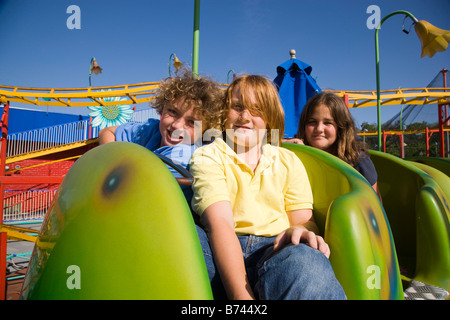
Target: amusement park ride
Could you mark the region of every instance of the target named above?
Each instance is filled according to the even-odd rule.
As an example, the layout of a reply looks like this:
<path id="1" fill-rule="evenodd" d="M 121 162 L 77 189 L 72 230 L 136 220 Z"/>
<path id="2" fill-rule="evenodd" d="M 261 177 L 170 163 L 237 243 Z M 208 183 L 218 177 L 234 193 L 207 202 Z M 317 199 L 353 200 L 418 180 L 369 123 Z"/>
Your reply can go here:
<path id="1" fill-rule="evenodd" d="M 4 224 L 0 214 L 0 299 L 5 299 L 7 238 L 34 242 L 34 247 L 21 292 L 21 299 L 213 299 L 208 278 L 190 209 L 176 180 L 160 159 L 146 149 L 135 144 L 120 142 L 97 146 L 79 154 L 79 158 L 64 175 L 54 176 L 17 175 L 6 172 L 5 166 L 24 160 L 89 145 L 95 146 L 96 140 L 92 135 L 85 140 L 34 151 L 28 154 L 7 154 L 10 102 L 66 108 L 87 107 L 111 110 L 119 106 L 150 102 L 158 86 L 157 82 L 121 86 L 55 89 L 0 86 L 0 102 L 3 106 L 0 164 L 0 197 L 3 201 L 7 185 L 14 185 L 18 190 L 21 186 L 37 184 L 57 185 L 58 189 L 45 215 L 39 235 L 33 235 L 34 230 Z M 371 151 L 371 157 L 377 170 L 381 200 L 366 180 L 351 166 L 326 152 L 306 146 L 287 143 L 283 146 L 293 151 L 302 161 L 308 173 L 314 197 L 314 216 L 321 233 L 331 250 L 330 262 L 349 299 L 404 299 L 407 286 L 420 283 L 445 292 L 447 297 L 450 286 L 450 196 L 449 159 L 444 157 L 444 130 L 449 118 L 443 107 L 450 104 L 450 93 L 444 88 L 403 89 L 376 91 L 333 91 L 345 100 L 349 108 L 411 104 L 421 105 L 438 104 L 441 158 L 405 160 L 379 151 Z M 449 33 L 414 19 L 424 50 L 442 51 L 447 48 Z M 193 74 L 198 75 L 198 18 L 194 22 Z M 83 274 L 82 288 L 74 279 Z M 137 267 L 129 273 L 130 261 Z M 436 37 L 442 40 L 436 44 Z"/>
<path id="2" fill-rule="evenodd" d="M 371 189 L 348 165 L 333 157 L 311 148 L 285 144 L 301 158 L 310 173 L 312 183 L 331 179 L 333 187 L 325 193 L 322 187 L 314 189 L 316 208 L 316 219 L 325 237 L 334 243 L 332 263 L 350 299 L 403 299 L 399 264 L 410 272 L 401 276 L 413 281 L 423 281 L 448 290 L 450 283 L 447 270 L 450 266 L 450 257 L 436 258 L 439 252 L 449 252 L 450 240 L 450 215 L 446 199 L 450 182 L 447 176 L 428 166 L 427 174 L 410 161 L 392 159 L 381 153 L 373 152 L 372 157 L 380 174 L 379 186 L 381 190 L 385 189 L 382 206 Z M 48 212 L 40 236 L 30 235 L 30 229 L 1 224 L 1 287 L 5 287 L 6 243 L 7 237 L 40 243 L 43 247 L 35 252 L 36 257 L 48 254 L 43 243 L 57 223 L 53 215 L 65 215 L 58 200 L 71 189 L 63 182 L 74 177 L 95 164 L 85 159 L 97 149 L 97 159 L 105 159 L 121 150 L 105 150 L 99 147 L 89 151 L 79 159 L 77 169 L 70 169 L 66 176 L 26 176 L 5 174 L 5 165 L 59 151 L 96 143 L 96 139 L 91 137 L 87 140 L 19 155 L 7 155 L 7 134 L 10 102 L 66 107 L 102 107 L 149 102 L 159 84 L 154 82 L 120 86 L 68 89 L 0 87 L 0 95 L 3 106 L 1 154 L 0 191 L 3 200 L 5 185 L 26 185 L 42 183 L 56 184 L 61 186 Z M 386 106 L 398 104 L 438 104 L 439 108 L 450 103 L 450 93 L 444 88 L 420 88 L 382 91 L 381 105 Z M 398 206 L 398 195 L 394 195 L 388 181 L 396 173 L 405 175 L 403 181 L 420 180 L 418 189 L 411 190 L 411 185 L 402 185 L 403 191 L 408 192 L 411 198 L 407 201 L 407 212 Z M 376 106 L 376 92 L 334 91 L 344 99 L 350 108 Z M 403 221 L 398 221 L 393 212 L 401 212 L 411 220 L 407 227 L 418 230 L 411 238 L 413 250 L 399 235 L 404 235 Z M 371 266 L 376 266 L 381 278 L 381 290 L 367 290 L 365 282 Z M 41 286 L 33 291 L 28 289 L 26 298 L 58 298 L 58 295 L 48 296 L 41 290 L 57 280 L 43 278 Z M 109 298 L 158 298 L 158 293 L 131 292 L 127 295 L 113 295 Z M 422 235 L 428 231 L 414 222 L 417 217 L 428 222 L 428 228 L 437 228 L 434 239 L 426 239 Z M 200 277 L 203 288 L 189 291 L 182 298 L 196 297 L 209 298 L 210 294 Z M 62 299 L 82 298 L 98 298 L 95 294 L 83 296 L 66 295 L 60 292 Z M 431 188 L 435 193 L 418 196 L 423 188 Z M 353 253 L 343 252 L 338 246 L 348 247 L 351 242 Z M 143 151 L 139 150 L 128 150 L 129 146 L 120 146 L 126 154 Z M 442 118 L 439 122 L 441 134 L 448 119 Z M 361 258 L 361 252 L 373 251 L 373 256 Z M 352 270 L 365 270 L 361 276 L 348 271 L 348 267 Z M 117 274 L 123 271 L 119 263 L 117 269 L 110 271 Z M 357 224 L 361 230 L 354 234 L 351 230 Z M 423 261 L 433 261 L 435 268 L 431 268 Z M 34 270 L 34 278 L 46 270 Z M 113 96 L 123 98 L 115 101 L 106 101 Z M 341 237 L 336 238 L 338 234 L 347 234 L 344 243 Z M 404 253 L 414 251 L 408 259 L 404 258 Z M 184 233 L 191 234 L 190 226 L 185 227 Z M 59 259 L 63 261 L 66 257 L 59 252 Z M 193 267 L 197 267 L 199 261 L 193 261 Z M 150 162 L 161 161 L 148 157 Z M 119 231 L 114 226 L 110 233 Z M 58 253 L 52 252 L 53 257 L 57 259 Z M 395 173 L 384 175 L 392 169 Z M 34 261 L 33 268 L 40 268 Z M 152 174 L 143 171 L 142 176 Z M 81 185 L 89 181 L 75 182 Z M 367 223 L 373 226 L 367 230 Z M 78 169 L 78 173 L 69 174 Z M 440 226 L 432 226 L 437 222 Z M 109 166 L 105 160 L 104 166 Z M 101 150 L 107 153 L 102 155 Z"/>
<path id="3" fill-rule="evenodd" d="M 421 130 L 426 134 L 427 152 L 427 157 L 429 154 L 429 140 L 430 136 L 433 132 L 437 132 L 439 136 L 439 157 L 445 157 L 444 138 L 444 132 L 449 131 L 448 124 L 450 117 L 447 112 L 448 105 L 450 98 L 450 92 L 447 92 L 446 83 L 446 74 L 447 70 L 443 68 L 442 72 L 444 77 L 444 88 L 424 88 L 406 89 L 386 90 L 380 91 L 380 106 L 409 105 L 425 105 L 438 104 L 438 128 L 430 130 Z M 377 91 L 342 91 L 336 90 L 335 93 L 343 98 L 350 108 L 369 107 L 377 106 Z M 403 133 L 420 133 L 417 131 L 414 132 L 403 130 L 398 131 L 384 132 L 379 133 L 383 136 L 383 151 L 386 152 L 385 147 L 386 136 L 390 134 L 397 134 L 403 140 Z M 360 132 L 359 136 L 370 135 L 375 135 L 379 132 L 369 133 Z M 400 155 L 403 159 L 403 154 Z"/>

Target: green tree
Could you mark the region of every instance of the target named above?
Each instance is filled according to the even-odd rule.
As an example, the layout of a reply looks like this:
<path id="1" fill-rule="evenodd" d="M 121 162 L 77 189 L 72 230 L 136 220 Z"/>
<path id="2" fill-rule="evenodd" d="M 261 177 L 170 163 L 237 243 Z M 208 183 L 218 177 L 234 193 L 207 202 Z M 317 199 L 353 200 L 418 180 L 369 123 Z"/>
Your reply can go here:
<path id="1" fill-rule="evenodd" d="M 403 134 L 404 152 L 405 157 L 424 156 L 426 155 L 426 140 L 427 138 L 425 133 L 411 133 L 411 134 Z M 399 135 L 388 135 L 386 138 L 386 152 L 400 157 L 401 153 L 401 140 Z M 429 151 L 430 157 L 439 157 L 439 139 L 437 133 L 433 133 L 430 137 L 429 144 Z M 431 129 L 438 126 L 434 123 L 428 123 L 425 121 L 417 122 L 404 126 L 405 131 L 423 130 L 424 132 L 427 127 Z M 378 139 L 377 135 L 370 135 L 360 139 L 365 141 L 369 149 L 376 150 L 378 149 Z M 360 132 L 371 132 L 373 133 L 377 132 L 377 124 L 363 121 Z M 381 130 L 399 130 L 399 120 L 387 126 L 383 126 Z"/>

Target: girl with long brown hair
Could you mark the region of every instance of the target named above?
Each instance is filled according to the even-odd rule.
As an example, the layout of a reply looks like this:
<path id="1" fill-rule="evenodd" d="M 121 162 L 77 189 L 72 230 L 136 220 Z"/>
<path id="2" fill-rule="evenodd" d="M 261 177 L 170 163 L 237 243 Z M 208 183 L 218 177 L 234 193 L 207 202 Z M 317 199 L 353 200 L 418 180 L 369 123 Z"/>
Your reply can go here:
<path id="1" fill-rule="evenodd" d="M 366 147 L 361 140 L 358 139 L 353 118 L 343 100 L 334 93 L 325 92 L 313 96 L 305 105 L 300 118 L 297 137 L 303 140 L 304 144 L 323 150 L 334 155 L 352 166 L 365 177 L 372 186 L 375 191 L 379 194 L 377 184 L 377 173 Z"/>

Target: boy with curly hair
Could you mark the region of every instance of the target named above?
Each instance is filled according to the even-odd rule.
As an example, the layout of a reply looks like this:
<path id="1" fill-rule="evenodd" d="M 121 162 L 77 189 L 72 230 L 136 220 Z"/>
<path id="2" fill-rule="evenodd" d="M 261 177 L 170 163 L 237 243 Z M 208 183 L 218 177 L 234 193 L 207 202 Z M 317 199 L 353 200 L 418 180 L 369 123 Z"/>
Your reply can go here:
<path id="1" fill-rule="evenodd" d="M 207 129 L 220 128 L 221 113 L 223 109 L 223 91 L 217 83 L 205 77 L 194 77 L 191 72 L 186 71 L 181 75 L 161 81 L 159 88 L 151 104 L 160 116 L 160 120 L 156 119 L 150 119 L 143 123 L 128 123 L 118 126 L 104 128 L 99 133 L 99 143 L 103 144 L 115 141 L 121 141 L 132 142 L 145 147 L 151 151 L 164 156 L 186 168 L 193 152 L 196 148 L 202 145 L 203 134 Z M 168 166 L 175 177 L 181 177 L 177 171 Z"/>

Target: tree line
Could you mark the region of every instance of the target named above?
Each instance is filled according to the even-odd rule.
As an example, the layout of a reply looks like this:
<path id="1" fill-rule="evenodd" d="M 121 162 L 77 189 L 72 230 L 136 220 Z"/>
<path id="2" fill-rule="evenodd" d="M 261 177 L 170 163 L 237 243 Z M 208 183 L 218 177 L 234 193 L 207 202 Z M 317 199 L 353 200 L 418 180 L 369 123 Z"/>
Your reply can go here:
<path id="1" fill-rule="evenodd" d="M 403 133 L 404 153 L 405 157 L 426 156 L 426 141 L 427 137 L 425 132 L 426 128 L 431 129 L 438 129 L 438 123 L 429 123 L 425 121 L 408 124 L 403 124 Z M 401 153 L 401 141 L 399 135 L 388 135 L 386 139 L 386 152 L 394 155 L 400 157 Z M 429 145 L 429 157 L 439 157 L 439 138 L 436 132 L 430 136 Z M 360 136 L 360 139 L 364 141 L 369 149 L 378 150 L 378 138 L 376 134 L 372 135 Z M 376 123 L 362 122 L 360 133 L 376 133 L 378 128 Z M 387 126 L 382 126 L 382 131 L 396 131 L 400 133 L 400 120 L 399 120 Z"/>

